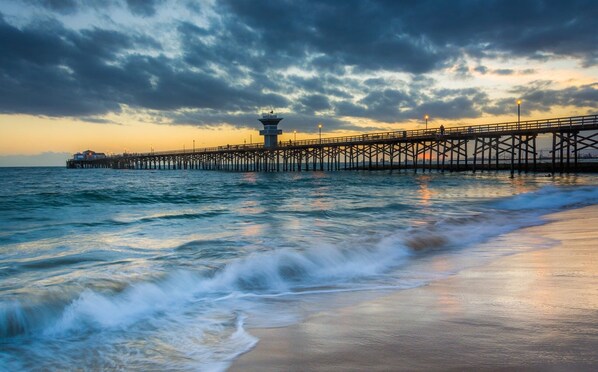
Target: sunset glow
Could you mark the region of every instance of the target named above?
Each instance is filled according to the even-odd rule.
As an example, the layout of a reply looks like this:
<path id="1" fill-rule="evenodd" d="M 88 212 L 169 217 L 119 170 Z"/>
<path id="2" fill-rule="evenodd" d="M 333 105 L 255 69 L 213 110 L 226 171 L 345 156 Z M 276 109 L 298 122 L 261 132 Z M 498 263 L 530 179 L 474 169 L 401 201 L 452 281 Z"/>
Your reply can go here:
<path id="1" fill-rule="evenodd" d="M 282 140 L 316 138 L 320 128 L 324 137 L 367 132 L 423 128 L 426 119 L 431 127 L 512 121 L 517 119 L 516 100 L 521 99 L 521 120 L 595 113 L 598 96 L 598 72 L 592 3 L 526 3 L 512 7 L 500 3 L 473 2 L 464 9 L 434 2 L 418 2 L 417 7 L 371 2 L 334 4 L 293 2 L 288 4 L 254 1 L 147 2 L 119 1 L 100 6 L 69 2 L 0 2 L 0 10 L 0 108 L 0 165 L 9 165 L 19 158 L 45 153 L 69 154 L 89 148 L 109 153 L 156 151 L 200 147 L 259 142 L 260 112 L 274 110 L 286 119 L 281 122 Z M 356 17 L 370 20 L 362 24 L 345 21 Z M 265 14 L 277 22 L 261 22 Z"/>

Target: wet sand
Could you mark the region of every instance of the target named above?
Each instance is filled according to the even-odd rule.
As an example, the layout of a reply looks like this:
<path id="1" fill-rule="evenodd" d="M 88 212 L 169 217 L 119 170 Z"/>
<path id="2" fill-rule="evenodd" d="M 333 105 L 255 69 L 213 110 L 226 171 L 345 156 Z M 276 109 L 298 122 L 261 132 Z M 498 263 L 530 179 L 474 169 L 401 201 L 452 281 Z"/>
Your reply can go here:
<path id="1" fill-rule="evenodd" d="M 495 370 L 499 369 L 552 370 L 598 370 L 598 205 L 551 215 L 549 224 L 525 229 L 509 234 L 508 238 L 513 240 L 525 234 L 526 240 L 552 238 L 556 244 L 551 248 L 534 250 L 500 258 L 486 265 L 464 270 L 455 275 L 423 287 L 401 291 L 353 306 L 316 314 L 299 324 L 287 327 L 268 329 L 250 329 L 249 332 L 261 339 L 256 348 L 238 359 L 231 367 L 231 371 L 378 371 L 401 370 Z"/>

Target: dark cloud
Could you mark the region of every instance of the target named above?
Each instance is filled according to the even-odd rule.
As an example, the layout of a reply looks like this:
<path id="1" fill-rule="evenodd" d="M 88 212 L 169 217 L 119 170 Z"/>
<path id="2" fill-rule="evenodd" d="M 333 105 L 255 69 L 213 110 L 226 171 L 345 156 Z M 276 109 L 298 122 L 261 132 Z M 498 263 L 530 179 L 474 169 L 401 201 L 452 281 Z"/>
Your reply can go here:
<path id="1" fill-rule="evenodd" d="M 585 67 L 598 63 L 598 34 L 595 30 L 598 8 L 595 1 L 585 0 L 558 1 L 536 0 L 511 1 L 463 0 L 440 2 L 432 0 L 410 1 L 328 0 L 316 1 L 223 0 L 207 11 L 192 1 L 176 2 L 197 17 L 202 16 L 202 22 L 173 21 L 167 38 L 160 34 L 164 30 L 124 31 L 128 24 L 106 29 L 87 27 L 72 29 L 58 22 L 54 13 L 68 15 L 85 6 L 92 11 L 130 11 L 126 16 L 144 18 L 142 22 L 150 22 L 162 15 L 161 7 L 172 6 L 161 0 L 119 0 L 106 3 L 71 0 L 41 0 L 32 3 L 45 15 L 31 22 L 10 23 L 0 13 L 0 112 L 55 116 L 95 117 L 110 112 L 119 112 L 123 106 L 162 112 L 166 122 L 205 125 L 224 122 L 241 126 L 262 107 L 273 107 L 289 113 L 285 122 L 306 130 L 322 118 L 314 113 L 329 110 L 342 117 L 357 117 L 389 122 L 421 118 L 425 113 L 444 119 L 469 118 L 485 113 L 505 113 L 512 109 L 512 101 L 489 102 L 487 94 L 477 89 L 443 90 L 426 74 L 440 71 L 462 78 L 471 78 L 471 73 L 508 75 L 536 73 L 534 69 L 509 68 L 492 70 L 483 65 L 469 68 L 470 57 L 479 58 L 476 63 L 496 58 L 504 62 L 513 57 L 532 58 L 575 58 Z M 551 105 L 590 105 L 597 89 L 594 85 L 556 90 L 549 86 L 535 84 L 515 89 L 512 95 L 526 99 L 526 110 L 544 110 Z M 331 129 L 350 126 L 347 121 L 328 119 L 326 126 Z M 406 81 L 386 78 L 387 72 L 402 73 Z M 356 79 L 355 73 L 373 77 Z"/>
<path id="2" fill-rule="evenodd" d="M 414 117 L 420 118 L 427 114 L 434 119 L 447 119 L 474 118 L 480 116 L 483 111 L 483 107 L 490 102 L 487 94 L 479 89 L 475 88 L 467 88 L 465 89 L 437 89 L 432 91 L 429 97 L 426 97 L 418 107 L 414 108 L 411 114 Z"/>
<path id="3" fill-rule="evenodd" d="M 579 58 L 587 65 L 596 64 L 598 36 L 594 29 L 595 20 L 598 15 L 598 7 L 593 0 L 566 1 L 482 1 L 460 0 L 440 3 L 434 0 L 411 2 L 385 1 L 320 1 L 316 3 L 304 1 L 276 2 L 265 0 L 232 0 L 223 2 L 226 23 L 244 23 L 263 41 L 263 47 L 273 56 L 286 54 L 299 57 L 303 51 L 323 54 L 318 60 L 318 68 L 335 68 L 348 64 L 363 70 L 384 69 L 420 73 L 443 67 L 455 61 L 464 51 L 478 56 L 489 56 L 499 53 L 535 58 L 553 55 Z"/>
<path id="4" fill-rule="evenodd" d="M 499 75 L 511 75 L 515 73 L 515 70 L 511 69 L 497 69 L 492 71 L 494 72 L 492 73 Z"/>
<path id="5" fill-rule="evenodd" d="M 435 90 L 429 95 L 423 94 L 417 89 L 412 88 L 405 91 L 388 90 L 372 92 L 355 104 L 349 101 L 341 101 L 335 105 L 337 115 L 369 118 L 388 123 L 407 120 L 419 120 L 427 114 L 436 119 L 476 118 L 483 113 L 485 105 L 490 103 L 487 94 L 477 89 L 472 88 L 466 89 L 447 89 Z"/>
<path id="6" fill-rule="evenodd" d="M 525 69 L 521 70 L 509 69 L 496 69 L 491 71 L 494 74 L 507 76 L 510 75 L 520 74 L 518 75 L 528 75 L 536 73 L 536 69 Z"/>
<path id="7" fill-rule="evenodd" d="M 341 129 L 346 130 L 362 130 L 360 127 L 354 126 L 348 122 L 335 117 L 325 116 L 319 116 L 307 114 L 295 113 L 288 113 L 283 115 L 285 119 L 282 121 L 280 126 L 284 133 L 290 133 L 294 130 L 306 133 L 318 133 L 318 124 L 323 124 L 322 133 L 326 135 L 333 131 Z"/>
<path id="8" fill-rule="evenodd" d="M 596 104 L 598 101 L 598 83 L 589 84 L 580 86 L 557 89 L 552 88 L 553 83 L 550 81 L 536 81 L 527 85 L 515 87 L 511 92 L 515 98 L 502 99 L 495 102 L 488 102 L 484 109 L 485 112 L 496 115 L 502 115 L 516 112 L 516 98 L 522 100 L 521 108 L 522 114 L 529 114 L 534 111 L 543 112 L 548 112 L 553 108 L 557 106 L 570 106 L 578 108 L 590 108 L 590 112 L 594 112 Z"/>
<path id="9" fill-rule="evenodd" d="M 434 120 L 435 118 L 444 119 L 477 118 L 483 113 L 477 102 L 473 98 L 462 96 L 443 100 L 439 100 L 423 103 L 418 109 L 419 117 L 423 117 L 425 114 L 429 114 Z"/>
<path id="10" fill-rule="evenodd" d="M 331 105 L 328 97 L 324 95 L 318 94 L 309 94 L 311 95 L 306 95 L 300 98 L 299 101 L 300 107 L 299 111 L 306 113 L 313 113 L 317 111 L 321 111 L 330 109 Z"/>
<path id="11" fill-rule="evenodd" d="M 280 95 L 273 93 L 264 93 L 250 86 L 242 86 L 228 80 L 216 77 L 211 71 L 193 71 L 179 61 L 162 56 L 150 57 L 136 54 L 126 55 L 122 53 L 136 47 L 159 47 L 158 43 L 147 37 L 133 36 L 113 31 L 95 29 L 78 32 L 66 29 L 55 23 L 29 27 L 21 30 L 1 21 L 0 26 L 0 61 L 2 68 L 0 79 L 0 111 L 7 113 L 26 113 L 38 115 L 61 116 L 97 115 L 109 112 L 119 112 L 122 105 L 160 110 L 170 110 L 186 107 L 208 108 L 224 110 L 253 110 L 256 106 L 271 105 L 284 108 L 289 102 Z"/>
<path id="12" fill-rule="evenodd" d="M 163 118 L 157 118 L 153 121 L 169 123 L 176 125 L 193 125 L 207 129 L 214 128 L 219 124 L 230 124 L 240 128 L 249 128 L 257 131 L 262 128 L 262 124 L 258 120 L 261 113 L 257 112 L 238 114 L 224 114 L 216 110 L 210 110 L 202 109 L 197 110 L 174 112 L 163 114 Z M 278 128 L 283 129 L 283 133 L 291 133 L 295 130 L 304 133 L 318 133 L 318 123 L 323 125 L 325 133 L 341 129 L 347 130 L 348 129 L 362 130 L 364 129 L 353 125 L 346 121 L 333 117 L 325 117 L 309 114 L 291 112 L 289 113 L 279 113 L 279 117 L 284 117 Z"/>
<path id="13" fill-rule="evenodd" d="M 480 65 L 475 67 L 474 70 L 482 74 L 486 74 L 489 70 L 486 66 Z"/>
<path id="14" fill-rule="evenodd" d="M 598 97 L 598 83 L 589 84 L 576 87 L 571 87 L 560 89 L 552 89 L 546 88 L 544 82 L 519 87 L 515 90 L 519 95 L 523 101 L 522 107 L 528 110 L 546 111 L 555 106 L 573 106 L 582 108 L 587 107 L 595 108 Z"/>
<path id="15" fill-rule="evenodd" d="M 99 117 L 79 117 L 79 120 L 84 121 L 82 122 L 101 124 L 120 124 L 111 120 Z"/>
<path id="16" fill-rule="evenodd" d="M 78 5 L 77 0 L 38 0 L 41 5 L 49 9 L 57 12 L 63 14 L 71 14 L 77 11 Z"/>
<path id="17" fill-rule="evenodd" d="M 162 0 L 126 0 L 126 3 L 130 11 L 135 15 L 146 17 L 150 17 L 156 14 L 156 8 L 159 4 L 163 2 Z"/>
<path id="18" fill-rule="evenodd" d="M 131 80 L 122 69 L 108 63 L 116 61 L 116 54 L 136 44 L 135 38 L 112 31 L 100 30 L 86 30 L 80 33 L 70 31 L 55 23 L 43 23 L 36 26 L 20 30 L 0 20 L 0 111 L 7 113 L 25 113 L 38 115 L 65 116 L 90 115 L 120 111 L 121 98 L 120 88 L 122 83 Z"/>
<path id="19" fill-rule="evenodd" d="M 306 78 L 301 76 L 292 75 L 283 80 L 291 85 L 290 90 L 295 89 L 314 94 L 318 94 L 336 98 L 343 98 L 347 99 L 353 97 L 345 90 L 350 89 L 359 89 L 359 82 L 352 78 L 348 77 L 342 80 L 335 76 L 328 74 L 322 74 L 322 76 Z"/>
<path id="20" fill-rule="evenodd" d="M 463 79 L 472 77 L 470 70 L 467 64 L 463 62 L 459 64 L 458 64 L 455 69 L 455 73 L 458 77 L 463 78 Z"/>
<path id="21" fill-rule="evenodd" d="M 539 0 L 517 1 L 481 1 L 459 0 L 441 3 L 432 0 L 413 3 L 391 2 L 387 12 L 403 12 L 403 19 L 406 23 L 405 30 L 410 33 L 423 32 L 434 44 L 460 46 L 472 54 L 483 55 L 499 52 L 522 57 L 544 57 L 550 55 L 580 58 L 586 65 L 597 64 L 598 50 L 590 46 L 598 44 L 598 35 L 594 30 L 595 19 L 598 15 L 598 6 L 594 0 L 564 1 L 543 1 Z"/>
<path id="22" fill-rule="evenodd" d="M 263 0 L 232 0 L 223 2 L 227 16 L 224 22 L 236 24 L 240 22 L 247 25 L 249 29 L 258 34 L 264 49 L 274 57 L 287 55 L 293 58 L 302 58 L 306 50 L 311 54 L 322 54 L 313 62 L 318 68 L 339 73 L 338 66 L 353 66 L 358 70 L 400 70 L 416 73 L 426 72 L 439 67 L 445 66 L 459 54 L 455 50 L 444 45 L 433 44 L 420 32 L 407 34 L 403 29 L 402 12 L 396 11 L 383 2 L 357 1 L 291 2 L 274 2 Z M 266 16 L 268 21 L 264 22 Z"/>

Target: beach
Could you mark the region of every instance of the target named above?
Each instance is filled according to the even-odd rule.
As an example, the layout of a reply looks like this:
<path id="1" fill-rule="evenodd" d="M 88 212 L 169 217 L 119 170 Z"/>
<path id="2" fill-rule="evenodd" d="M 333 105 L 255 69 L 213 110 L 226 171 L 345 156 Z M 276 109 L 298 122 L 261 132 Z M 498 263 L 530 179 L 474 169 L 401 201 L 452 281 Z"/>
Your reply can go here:
<path id="1" fill-rule="evenodd" d="M 540 370 L 596 370 L 598 366 L 598 223 L 598 205 L 553 213 L 546 217 L 547 223 L 514 231 L 499 237 L 507 244 L 521 244 L 522 252 L 497 258 L 481 266 L 470 267 L 421 287 L 397 291 L 350 306 L 314 314 L 298 324 L 277 328 L 251 328 L 247 331 L 260 339 L 256 347 L 236 360 L 230 371 L 316 371 L 460 370 L 466 369 L 485 370 L 511 369 Z M 550 242 L 537 250 L 525 246 L 535 242 Z"/>
<path id="2" fill-rule="evenodd" d="M 592 174 L 550 178 L 529 174 L 510 179 L 506 173 L 469 174 L 362 172 L 251 174 L 216 172 L 120 172 L 108 169 L 76 171 L 61 168 L 1 169 L 0 185 L 6 194 L 0 198 L 0 370 L 70 370 L 74 366 L 94 370 L 124 369 L 177 371 L 272 370 L 408 370 L 525 368 L 592 369 L 596 366 L 598 288 L 596 255 L 598 211 L 598 180 Z M 107 180 L 99 188 L 95 178 Z M 26 183 L 31 179 L 45 180 L 39 183 Z"/>

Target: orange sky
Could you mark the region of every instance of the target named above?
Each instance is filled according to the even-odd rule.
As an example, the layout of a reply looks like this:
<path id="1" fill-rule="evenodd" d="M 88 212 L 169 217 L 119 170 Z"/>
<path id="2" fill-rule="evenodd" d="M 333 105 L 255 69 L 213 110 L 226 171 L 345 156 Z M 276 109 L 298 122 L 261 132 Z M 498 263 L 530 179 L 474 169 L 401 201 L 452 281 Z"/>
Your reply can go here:
<path id="1" fill-rule="evenodd" d="M 216 126 L 212 129 L 205 129 L 187 125 L 172 125 L 145 123 L 137 121 L 133 118 L 129 121 L 122 124 L 108 124 L 88 123 L 68 118 L 52 118 L 23 115 L 0 115 L 0 155 L 32 155 L 48 152 L 73 153 L 87 149 L 109 153 L 136 152 L 162 151 L 175 149 L 192 148 L 194 139 L 196 148 L 207 147 L 228 144 L 238 144 L 252 141 L 259 144 L 262 140 L 258 132 L 262 125 L 256 120 L 252 129 L 240 129 L 230 126 Z M 469 124 L 480 124 L 516 120 L 516 116 L 497 116 L 468 120 L 451 121 L 445 120 L 435 120 L 432 116 L 429 121 L 429 127 L 436 127 L 442 124 L 446 126 Z M 410 122 L 391 124 L 354 119 L 355 124 L 370 128 L 375 125 L 382 130 L 417 129 L 423 127 L 423 118 L 420 123 Z M 561 107 L 545 115 L 535 115 L 531 120 L 548 117 L 584 114 L 584 109 Z M 286 127 L 284 119 L 279 126 L 284 131 L 281 140 L 285 141 L 294 138 L 293 129 Z M 327 132 L 324 126 L 323 137 L 348 135 L 359 131 L 343 131 Z M 316 134 L 297 132 L 297 139 L 316 138 Z"/>
<path id="2" fill-rule="evenodd" d="M 363 2 L 364 8 L 356 9 L 340 1 L 331 8 L 317 3 L 307 9 L 293 2 L 273 7 L 283 22 L 264 25 L 262 18 L 276 2 L 255 3 L 246 8 L 239 3 L 199 2 L 196 7 L 177 2 L 144 2 L 134 8 L 118 2 L 95 5 L 79 1 L 63 8 L 51 2 L 0 2 L 0 83 L 0 166 L 20 164 L 19 160 L 53 154 L 52 164 L 61 165 L 71 154 L 88 149 L 108 153 L 164 151 L 197 147 L 262 142 L 258 118 L 265 107 L 286 119 L 281 122 L 282 140 L 296 139 L 317 138 L 317 123 L 323 122 L 322 137 L 340 136 L 366 132 L 422 129 L 424 113 L 430 116 L 429 127 L 484 124 L 517 120 L 516 100 L 523 97 L 522 120 L 597 114 L 598 63 L 589 29 L 594 30 L 595 20 L 589 15 L 596 7 L 586 3 L 579 4 L 586 13 L 567 5 L 539 6 L 534 2 L 517 5 L 525 8 L 526 16 L 514 27 L 512 15 L 504 16 L 509 4 L 484 2 L 469 5 L 431 2 L 414 4 Z M 346 15 L 361 17 L 363 12 L 380 20 L 374 24 L 346 23 Z"/>

